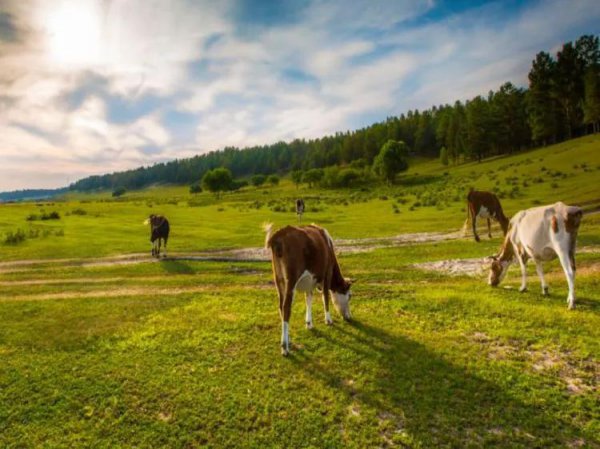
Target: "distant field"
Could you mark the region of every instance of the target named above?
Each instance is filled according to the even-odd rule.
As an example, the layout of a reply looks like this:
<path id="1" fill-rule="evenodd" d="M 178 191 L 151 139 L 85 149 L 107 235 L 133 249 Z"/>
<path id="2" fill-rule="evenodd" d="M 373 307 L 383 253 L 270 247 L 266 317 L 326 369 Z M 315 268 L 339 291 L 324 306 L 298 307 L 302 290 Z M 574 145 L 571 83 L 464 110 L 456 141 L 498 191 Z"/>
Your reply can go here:
<path id="1" fill-rule="evenodd" d="M 600 205 L 600 135 L 513 156 L 448 168 L 435 161 L 417 161 L 394 188 L 336 191 L 294 187 L 287 179 L 278 188 L 249 188 L 217 198 L 210 194 L 189 195 L 186 187 L 154 187 L 113 200 L 109 193 L 71 194 L 63 201 L 0 205 L 0 447 L 132 447 L 145 448 L 248 447 L 365 448 L 510 447 L 531 448 L 600 447 L 600 214 L 585 214 L 580 231 L 575 311 L 566 310 L 567 284 L 557 261 L 547 264 L 550 298 L 543 298 L 533 265 L 529 267 L 530 291 L 520 294 L 518 268 L 512 267 L 501 289 L 487 287 L 483 274 L 457 276 L 417 269 L 413 264 L 451 259 L 481 258 L 498 251 L 500 232 L 478 244 L 470 238 L 379 247 L 369 252 L 345 253 L 339 258 L 344 274 L 357 280 L 352 301 L 353 323 L 344 323 L 334 314 L 334 327 L 324 326 L 321 304 L 314 305 L 315 330 L 304 329 L 304 299 L 297 296 L 291 321 L 292 354 L 284 359 L 278 351 L 280 325 L 269 263 L 169 261 L 151 261 L 147 227 L 141 224 L 149 213 L 167 214 L 172 224 L 171 251 L 180 254 L 223 248 L 260 247 L 264 241 L 261 222 L 294 223 L 293 198 L 304 196 L 309 208 L 304 220 L 325 225 L 336 239 L 391 236 L 403 233 L 459 231 L 466 217 L 464 197 L 469 188 L 498 189 L 508 215 L 526 207 L 561 200 L 593 209 Z M 25 241 L 13 245 L 3 243 L 6 235 L 23 229 Z M 53 211 L 59 212 L 59 220 L 26 220 Z"/>

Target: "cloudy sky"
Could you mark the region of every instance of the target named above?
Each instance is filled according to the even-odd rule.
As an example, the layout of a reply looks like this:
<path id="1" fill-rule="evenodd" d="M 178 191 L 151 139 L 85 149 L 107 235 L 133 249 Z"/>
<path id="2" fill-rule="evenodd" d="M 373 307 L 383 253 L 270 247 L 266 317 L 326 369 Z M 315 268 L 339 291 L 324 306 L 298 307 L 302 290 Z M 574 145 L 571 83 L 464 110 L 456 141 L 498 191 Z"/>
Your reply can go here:
<path id="1" fill-rule="evenodd" d="M 241 147 L 297 138 L 310 138 L 361 127 L 410 110 L 466 98 L 497 88 L 504 80 L 525 86 L 531 61 L 539 50 L 555 52 L 562 42 L 600 32 L 600 4 L 599 0 L 483 1 L 447 0 L 280 0 L 0 0 L 0 190 L 63 186 L 82 177 L 184 157 L 232 145 Z"/>

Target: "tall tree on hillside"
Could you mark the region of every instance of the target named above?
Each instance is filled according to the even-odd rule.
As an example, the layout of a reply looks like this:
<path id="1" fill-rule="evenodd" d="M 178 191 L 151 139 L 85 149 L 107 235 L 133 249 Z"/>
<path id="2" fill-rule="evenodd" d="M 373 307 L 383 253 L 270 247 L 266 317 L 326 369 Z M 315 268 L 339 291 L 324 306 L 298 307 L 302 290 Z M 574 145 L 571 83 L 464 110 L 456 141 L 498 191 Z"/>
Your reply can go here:
<path id="1" fill-rule="evenodd" d="M 530 84 L 527 96 L 527 109 L 533 140 L 544 145 L 555 142 L 557 133 L 557 105 L 553 95 L 553 81 L 555 70 L 555 62 L 547 52 L 540 52 L 536 56 L 528 76 Z"/>
<path id="2" fill-rule="evenodd" d="M 599 37 L 590 35 L 584 35 L 577 40 L 575 47 L 580 58 L 584 66 L 584 72 L 583 85 L 584 89 L 583 112 L 583 120 L 585 124 L 591 125 L 593 132 L 600 132 L 600 52 Z"/>
<path id="3" fill-rule="evenodd" d="M 584 117 L 584 123 L 591 125 L 593 132 L 600 132 L 600 67 L 597 66 L 587 67 L 584 79 L 584 101 L 583 105 Z"/>
<path id="4" fill-rule="evenodd" d="M 497 119 L 497 141 L 501 151 L 511 153 L 528 144 L 530 137 L 530 130 L 527 121 L 527 117 L 525 105 L 525 93 L 522 89 L 516 88 L 512 83 L 508 82 L 501 86 L 499 90 L 493 95 L 494 112 Z"/>
<path id="5" fill-rule="evenodd" d="M 466 119 L 467 141 L 466 149 L 469 156 L 474 157 L 480 162 L 488 152 L 490 143 L 488 137 L 488 133 L 490 126 L 489 106 L 486 100 L 479 95 L 467 103 L 466 108 Z"/>
<path id="6" fill-rule="evenodd" d="M 567 138 L 572 138 L 575 129 L 581 125 L 582 121 L 582 113 L 580 106 L 583 100 L 583 63 L 572 43 L 570 42 L 564 44 L 561 50 L 557 54 L 554 89 L 556 97 L 563 113 Z"/>
<path id="7" fill-rule="evenodd" d="M 373 169 L 376 174 L 389 183 L 392 183 L 399 172 L 405 171 L 408 167 L 408 147 L 404 142 L 398 141 L 388 140 L 382 147 L 373 164 Z"/>

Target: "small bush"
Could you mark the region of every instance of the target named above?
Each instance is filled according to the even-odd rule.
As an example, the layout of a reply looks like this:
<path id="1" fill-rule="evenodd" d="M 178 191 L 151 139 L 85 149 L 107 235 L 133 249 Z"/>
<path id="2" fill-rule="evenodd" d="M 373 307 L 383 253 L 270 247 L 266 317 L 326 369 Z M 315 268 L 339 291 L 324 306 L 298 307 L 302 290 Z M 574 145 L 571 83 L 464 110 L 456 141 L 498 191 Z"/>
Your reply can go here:
<path id="1" fill-rule="evenodd" d="M 201 183 L 195 183 L 191 185 L 190 186 L 189 190 L 190 194 L 195 194 L 200 193 L 202 192 L 202 188 L 200 184 Z"/>
<path id="2" fill-rule="evenodd" d="M 6 233 L 4 242 L 5 244 L 14 245 L 21 243 L 26 240 L 26 235 L 24 231 L 18 228 L 15 232 L 11 231 L 10 231 Z"/>
<path id="3" fill-rule="evenodd" d="M 72 211 L 72 215 L 77 215 L 82 216 L 87 215 L 87 211 L 81 208 L 77 208 Z"/>
<path id="4" fill-rule="evenodd" d="M 119 197 L 126 193 L 126 189 L 123 187 L 119 187 L 114 190 L 113 189 L 112 196 L 115 197 Z"/>

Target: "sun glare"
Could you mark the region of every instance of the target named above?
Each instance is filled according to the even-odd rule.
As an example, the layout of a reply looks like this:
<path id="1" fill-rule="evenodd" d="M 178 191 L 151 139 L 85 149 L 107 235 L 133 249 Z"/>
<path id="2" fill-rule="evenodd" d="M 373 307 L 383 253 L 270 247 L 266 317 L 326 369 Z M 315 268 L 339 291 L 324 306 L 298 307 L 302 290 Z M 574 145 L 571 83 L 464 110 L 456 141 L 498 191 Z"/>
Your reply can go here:
<path id="1" fill-rule="evenodd" d="M 63 2 L 46 11 L 43 18 L 43 23 L 47 33 L 49 56 L 52 61 L 66 66 L 77 67 L 93 65 L 100 63 L 102 55 L 101 16 L 97 1 L 75 0 Z"/>

